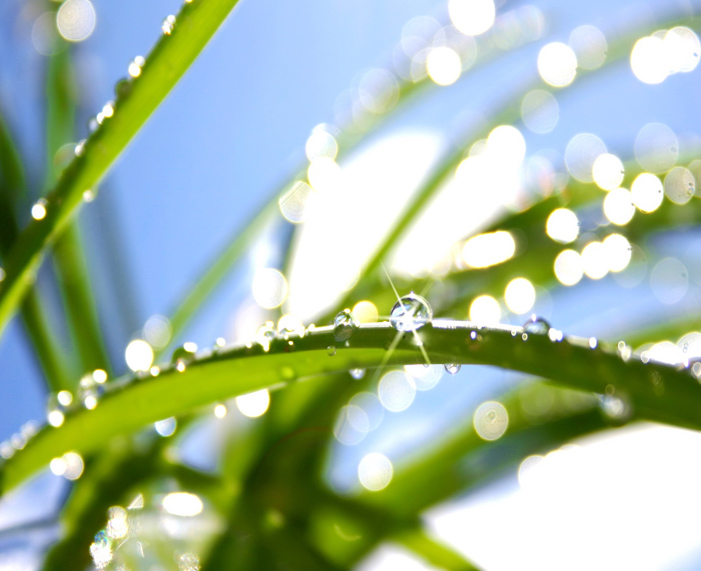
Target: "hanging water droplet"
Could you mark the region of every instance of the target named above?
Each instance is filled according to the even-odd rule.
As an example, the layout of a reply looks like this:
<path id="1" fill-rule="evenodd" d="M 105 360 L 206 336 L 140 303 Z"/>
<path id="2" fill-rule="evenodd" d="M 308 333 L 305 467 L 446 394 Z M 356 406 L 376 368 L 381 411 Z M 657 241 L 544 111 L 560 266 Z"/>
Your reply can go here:
<path id="1" fill-rule="evenodd" d="M 336 347 L 334 346 L 329 346 L 327 349 L 327 354 L 330 356 L 334 356 L 336 353 Z"/>
<path id="2" fill-rule="evenodd" d="M 171 358 L 171 363 L 174 364 L 183 363 L 185 366 L 189 364 L 194 361 L 197 349 L 197 344 L 190 342 L 186 342 L 181 346 L 176 348 L 173 352 Z"/>
<path id="3" fill-rule="evenodd" d="M 104 387 L 102 383 L 97 383 L 93 377 L 92 373 L 88 373 L 80 379 L 77 393 L 78 399 L 82 402 L 84 407 L 89 410 L 94 410 L 97 406 L 100 398 L 104 392 Z"/>
<path id="4" fill-rule="evenodd" d="M 342 342 L 348 340 L 359 326 L 359 322 L 349 309 L 345 309 L 336 315 L 334 322 L 334 337 L 337 342 Z"/>
<path id="5" fill-rule="evenodd" d="M 258 328 L 255 335 L 255 339 L 258 344 L 262 347 L 265 352 L 268 352 L 270 348 L 270 343 L 275 339 L 276 335 L 274 327 L 274 323 L 272 321 L 268 321 Z"/>
<path id="6" fill-rule="evenodd" d="M 349 370 L 349 374 L 353 379 L 358 380 L 362 379 L 365 375 L 366 373 L 365 369 L 355 368 L 357 369 L 353 369 Z"/>
<path id="7" fill-rule="evenodd" d="M 74 149 L 74 152 L 75 156 L 80 157 L 84 155 L 85 151 L 86 144 L 86 140 L 84 139 L 77 143 Z"/>
<path id="8" fill-rule="evenodd" d="M 433 316 L 432 310 L 426 299 L 412 292 L 401 298 L 397 302 L 393 307 L 390 314 L 390 324 L 397 330 L 401 332 L 409 332 L 417 330 L 431 321 Z"/>
<path id="9" fill-rule="evenodd" d="M 542 335 L 547 335 L 550 329 L 550 324 L 544 319 L 533 314 L 527 322 L 523 325 L 524 332 L 531 334 Z"/>
<path id="10" fill-rule="evenodd" d="M 457 373 L 461 368 L 461 364 L 446 364 L 445 363 L 444 368 L 446 372 L 452 375 Z"/>
<path id="11" fill-rule="evenodd" d="M 172 15 L 168 15 L 164 20 L 161 27 L 162 31 L 165 35 L 170 35 L 174 29 L 176 22 L 176 17 Z"/>
<path id="12" fill-rule="evenodd" d="M 133 61 L 129 64 L 128 69 L 129 74 L 132 78 L 136 78 L 141 75 L 142 69 L 145 64 L 145 59 L 141 56 L 136 56 Z"/>

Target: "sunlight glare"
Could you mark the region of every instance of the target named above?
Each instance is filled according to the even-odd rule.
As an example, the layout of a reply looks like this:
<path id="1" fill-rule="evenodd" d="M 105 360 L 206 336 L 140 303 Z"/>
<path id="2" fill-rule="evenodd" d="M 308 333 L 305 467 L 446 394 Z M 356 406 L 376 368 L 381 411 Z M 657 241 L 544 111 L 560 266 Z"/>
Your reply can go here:
<path id="1" fill-rule="evenodd" d="M 482 34 L 491 28 L 495 21 L 496 9 L 493 0 L 449 0 L 448 8 L 450 18 L 454 26 L 461 32 L 469 36 L 476 36 Z"/>
<path id="2" fill-rule="evenodd" d="M 538 56 L 537 65 L 540 76 L 547 83 L 555 87 L 564 87 L 570 84 L 574 81 L 577 71 L 577 58 L 572 48 L 565 44 L 560 42 L 552 42 L 543 47 L 540 51 Z"/>
<path id="3" fill-rule="evenodd" d="M 245 416 L 252 418 L 256 418 L 261 416 L 267 412 L 270 404 L 270 394 L 268 389 L 261 389 L 261 390 L 236 397 L 236 404 L 240 412 Z"/>

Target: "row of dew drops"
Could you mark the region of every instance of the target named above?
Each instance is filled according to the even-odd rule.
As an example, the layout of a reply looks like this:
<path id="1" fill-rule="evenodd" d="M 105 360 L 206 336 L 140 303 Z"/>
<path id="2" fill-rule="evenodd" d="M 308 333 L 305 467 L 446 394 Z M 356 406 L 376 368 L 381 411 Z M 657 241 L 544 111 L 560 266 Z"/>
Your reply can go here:
<path id="1" fill-rule="evenodd" d="M 133 86 L 133 81 L 140 76 L 147 60 L 139 54 L 129 64 L 127 70 L 129 77 L 118 80 L 115 86 L 115 94 L 118 99 L 126 97 L 131 93 Z M 116 104 L 114 100 L 109 100 L 96 115 L 88 120 L 88 130 L 90 134 L 94 133 L 109 119 L 115 116 Z M 31 215 L 34 220 L 40 221 L 46 217 L 49 204 L 47 198 L 39 198 L 31 208 Z M 176 16 L 168 15 L 164 20 L 161 27 L 162 33 L 167 36 L 171 35 L 176 25 Z M 74 157 L 81 157 L 85 155 L 89 139 L 82 139 L 72 148 Z M 86 189 L 82 196 L 84 202 L 89 203 L 93 201 L 96 193 L 91 189 Z M 62 149 L 57 154 L 57 161 L 65 154 Z M 0 267 L 0 282 L 4 277 L 4 272 Z M 184 0 L 184 4 L 190 4 L 194 0 Z"/>
<path id="2" fill-rule="evenodd" d="M 433 310 L 426 299 L 412 292 L 400 298 L 391 309 L 388 322 L 400 334 L 413 333 L 433 320 Z M 255 340 L 264 352 L 269 352 L 273 340 L 284 340 L 284 352 L 295 350 L 292 335 L 302 337 L 316 328 L 313 324 L 307 328 L 296 318 L 287 315 L 287 319 L 281 319 L 276 332 L 273 322 L 267 322 L 256 331 Z M 77 399 L 86 410 L 94 410 L 105 392 L 108 378 L 107 371 L 97 369 L 81 377 L 77 392 Z M 74 396 L 70 391 L 63 390 L 49 396 L 47 407 L 47 423 L 53 427 L 61 427 L 71 410 L 77 409 Z M 527 341 L 530 335 L 547 335 L 552 342 L 564 341 L 564 333 L 551 327 L 545 319 L 534 315 L 520 328 L 512 329 L 511 334 L 515 337 L 520 334 L 523 341 Z M 360 322 L 350 309 L 344 309 L 334 318 L 333 333 L 336 343 L 350 346 L 350 340 L 360 326 Z M 40 425 L 30 421 L 7 441 L 0 443 L 0 459 L 10 459 L 17 450 L 21 450 L 38 431 Z M 77 479 L 82 472 L 83 462 L 76 453 L 68 453 L 55 461 L 52 471 L 69 479 Z M 623 414 L 630 415 L 630 406 L 623 397 L 608 389 L 606 394 L 601 396 L 601 405 L 605 413 L 620 419 Z M 178 372 L 184 372 L 196 358 L 197 346 L 193 343 L 187 342 L 174 350 L 171 360 L 172 367 Z M 156 377 L 162 372 L 159 366 L 152 366 L 153 354 L 151 350 L 150 359 L 134 371 L 137 378 Z M 696 379 L 701 379 L 701 361 L 692 358 L 683 360 L 679 366 L 690 371 Z M 175 430 L 175 419 L 166 419 L 158 431 L 163 436 L 170 436 Z M 619 356 L 626 362 L 634 355 L 632 348 L 622 341 L 618 345 Z M 651 379 L 657 394 L 665 391 L 659 373 L 653 372 Z M 282 378 L 287 381 L 295 379 L 295 372 L 289 367 L 284 367 L 280 372 Z M 357 368 L 348 372 L 356 381 L 365 377 L 365 370 Z M 460 364 L 448 363 L 443 366 L 450 375 L 460 371 Z M 212 350 L 214 355 L 226 346 L 225 339 L 218 338 Z M 639 357 L 644 364 L 655 360 L 645 350 Z M 226 408 L 218 404 L 215 408 L 215 415 L 222 418 L 226 413 Z M 481 341 L 481 336 L 475 329 L 468 334 L 472 341 Z M 598 348 L 598 340 L 593 337 L 587 340 L 590 349 Z M 327 349 L 328 356 L 336 355 L 336 345 L 330 345 Z M 247 343 L 246 348 L 251 351 L 254 343 Z"/>

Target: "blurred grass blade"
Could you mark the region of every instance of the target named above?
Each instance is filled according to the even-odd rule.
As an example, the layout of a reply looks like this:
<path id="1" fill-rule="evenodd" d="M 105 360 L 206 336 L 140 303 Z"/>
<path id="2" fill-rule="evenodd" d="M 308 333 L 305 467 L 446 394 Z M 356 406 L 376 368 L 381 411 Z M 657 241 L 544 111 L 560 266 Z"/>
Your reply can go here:
<path id="1" fill-rule="evenodd" d="M 129 383 L 130 378 L 114 383 L 101 399 L 96 413 L 89 410 L 77 410 L 67 415 L 63 427 L 42 429 L 26 446 L 5 463 L 2 472 L 4 490 L 11 489 L 55 457 L 69 450 L 85 454 L 99 449 L 113 436 L 130 433 L 151 422 L 183 414 L 200 406 L 267 387 L 281 386 L 290 381 L 340 371 L 377 366 L 385 357 L 386 350 L 398 333 L 387 323 L 362 325 L 354 334 L 349 347 L 336 347 L 332 327 L 315 328 L 302 338 L 274 339 L 268 354 L 260 346 L 234 348 L 193 361 L 162 372 L 157 376 Z M 602 349 L 594 340 L 571 337 L 552 342 L 548 334 L 530 334 L 515 327 L 481 328 L 467 322 L 437 320 L 420 330 L 424 348 L 433 363 L 462 363 L 494 365 L 546 378 L 574 389 L 602 394 L 613 389 L 623 398 L 629 399 L 636 418 L 644 418 L 690 428 L 701 428 L 701 386 L 689 372 L 666 365 L 643 362 L 636 357 L 624 360 L 615 352 Z M 391 365 L 424 362 L 413 335 L 401 339 L 386 364 Z"/>
<path id="2" fill-rule="evenodd" d="M 428 563 L 439 568 L 451 571 L 477 571 L 479 568 L 470 563 L 460 554 L 448 546 L 432 537 L 421 527 L 415 527 L 415 528 L 402 531 L 393 535 L 390 539 L 396 541 L 415 553 L 419 557 Z"/>
<path id="3" fill-rule="evenodd" d="M 81 154 L 65 170 L 53 191 L 47 196 L 46 215 L 43 220 L 31 222 L 21 234 L 5 261 L 6 278 L 0 288 L 0 332 L 1 334 L 33 279 L 31 274 L 37 270 L 46 246 L 57 238 L 72 218 L 83 200 L 83 193 L 87 190 L 96 191 L 97 184 L 198 55 L 236 4 L 238 0 L 209 0 L 201 2 L 185 3 L 177 18 L 177 24 L 170 35 L 164 35 L 148 56 L 139 76 L 125 85 L 115 104 L 113 116 L 89 138 Z"/>

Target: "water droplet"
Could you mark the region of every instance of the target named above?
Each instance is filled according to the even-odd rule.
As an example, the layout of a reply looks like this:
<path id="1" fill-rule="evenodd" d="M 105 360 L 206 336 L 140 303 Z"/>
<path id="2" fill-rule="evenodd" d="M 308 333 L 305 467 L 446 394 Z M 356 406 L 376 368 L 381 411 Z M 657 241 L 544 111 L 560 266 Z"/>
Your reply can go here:
<path id="1" fill-rule="evenodd" d="M 550 328 L 550 324 L 544 319 L 537 316 L 534 313 L 527 322 L 523 325 L 524 332 L 529 334 L 544 335 L 548 334 Z"/>
<path id="2" fill-rule="evenodd" d="M 418 329 L 431 321 L 433 314 L 432 310 L 426 299 L 412 292 L 401 298 L 393 307 L 390 314 L 390 323 L 397 331 L 404 332 L 410 332 Z"/>
<path id="3" fill-rule="evenodd" d="M 527 341 L 528 339 L 528 334 L 524 332 L 525 333 L 522 333 L 521 337 L 523 341 Z"/>
<path id="4" fill-rule="evenodd" d="M 115 85 L 115 95 L 119 98 L 125 98 L 131 93 L 133 85 L 128 79 L 122 77 Z"/>
<path id="5" fill-rule="evenodd" d="M 149 370 L 150 375 L 153 377 L 157 377 L 160 373 L 160 368 L 157 366 L 152 366 Z"/>
<path id="6" fill-rule="evenodd" d="M 38 221 L 46 218 L 48 201 L 44 198 L 41 198 L 32 206 L 31 211 L 32 218 Z"/>
<path id="7" fill-rule="evenodd" d="M 617 348 L 618 347 L 619 354 L 623 361 L 628 361 L 632 355 L 632 348 L 623 341 L 619 341 Z"/>
<path id="8" fill-rule="evenodd" d="M 91 117 L 88 121 L 87 125 L 89 133 L 92 133 L 96 131 L 99 126 L 99 122 L 98 122 L 96 117 Z"/>
<path id="9" fill-rule="evenodd" d="M 89 189 L 84 191 L 82 197 L 83 197 L 83 201 L 87 203 L 91 203 L 94 200 L 95 196 L 94 192 Z"/>
<path id="10" fill-rule="evenodd" d="M 189 364 L 195 359 L 195 355 L 197 350 L 197 344 L 190 342 L 186 342 L 181 346 L 176 348 L 173 352 L 171 358 L 171 363 L 176 364 L 181 362 L 185 365 Z"/>
<path id="11" fill-rule="evenodd" d="M 472 331 L 471 330 L 470 337 L 472 340 L 476 340 L 477 336 L 477 332 L 476 331 Z"/>
<path id="12" fill-rule="evenodd" d="M 452 375 L 457 373 L 461 368 L 461 364 L 446 364 L 445 363 L 444 368 L 446 372 Z"/>
<path id="13" fill-rule="evenodd" d="M 141 75 L 142 69 L 145 64 L 145 59 L 141 56 L 136 56 L 133 61 L 129 64 L 128 69 L 129 74 L 132 78 L 136 78 Z"/>
<path id="14" fill-rule="evenodd" d="M 84 155 L 86 146 L 86 140 L 84 139 L 77 143 L 74 149 L 74 152 L 75 156 L 80 157 Z"/>
<path id="15" fill-rule="evenodd" d="M 629 421 L 633 412 L 633 408 L 628 398 L 623 395 L 616 396 L 607 394 L 599 397 L 599 406 L 601 411 L 604 416 L 611 424 L 619 426 Z"/>
<path id="16" fill-rule="evenodd" d="M 330 356 L 334 356 L 336 353 L 336 347 L 334 346 L 329 346 L 327 349 L 327 354 Z"/>
<path id="17" fill-rule="evenodd" d="M 99 570 L 105 569 L 113 559 L 112 544 L 105 530 L 101 530 L 95 535 L 93 543 L 90 546 L 90 551 L 95 567 Z"/>
<path id="18" fill-rule="evenodd" d="M 349 370 L 349 374 L 353 379 L 358 380 L 362 379 L 365 375 L 366 373 L 365 369 L 355 368 L 357 369 L 353 369 Z"/>
<path id="19" fill-rule="evenodd" d="M 89 410 L 94 410 L 97 406 L 100 398 L 104 392 L 104 387 L 102 383 L 97 383 L 91 373 L 85 375 L 80 379 L 77 393 L 78 399 L 82 402 L 84 407 Z"/>
<path id="20" fill-rule="evenodd" d="M 595 337 L 591 337 L 588 341 L 589 347 L 592 349 L 596 349 L 597 345 L 598 347 L 598 342 L 596 338 Z"/>
<path id="21" fill-rule="evenodd" d="M 176 18 L 172 15 L 168 15 L 164 20 L 161 27 L 162 31 L 165 35 L 170 35 L 174 29 L 176 22 Z"/>
<path id="22" fill-rule="evenodd" d="M 552 342 L 561 342 L 564 338 L 563 332 L 559 330 L 552 328 L 550 328 L 548 332 L 548 336 Z"/>
<path id="23" fill-rule="evenodd" d="M 255 337 L 256 342 L 262 347 L 265 352 L 269 352 L 271 341 L 275 339 L 276 335 L 274 327 L 274 323 L 272 321 L 268 321 L 259 327 L 256 332 Z"/>
<path id="24" fill-rule="evenodd" d="M 340 342 L 348 340 L 359 326 L 359 322 L 349 309 L 345 309 L 337 314 L 334 321 L 334 337 L 337 342 Z"/>

